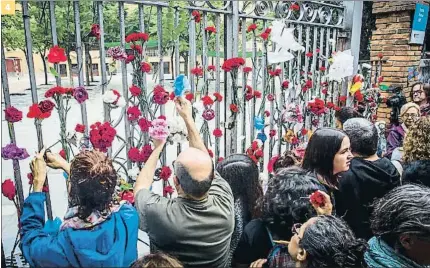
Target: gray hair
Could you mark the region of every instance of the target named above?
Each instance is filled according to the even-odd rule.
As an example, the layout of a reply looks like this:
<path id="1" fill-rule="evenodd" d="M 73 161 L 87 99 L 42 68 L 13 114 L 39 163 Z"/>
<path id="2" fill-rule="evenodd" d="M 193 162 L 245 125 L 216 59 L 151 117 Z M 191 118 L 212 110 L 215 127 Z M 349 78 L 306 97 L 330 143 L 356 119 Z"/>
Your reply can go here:
<path id="1" fill-rule="evenodd" d="M 350 139 L 351 145 L 351 149 L 352 153 L 360 154 L 360 156 L 367 157 L 371 156 L 375 154 L 377 150 L 378 138 L 378 132 L 376 126 L 366 119 L 362 118 L 353 118 L 346 121 L 343 126 L 343 129 L 346 133 Z"/>

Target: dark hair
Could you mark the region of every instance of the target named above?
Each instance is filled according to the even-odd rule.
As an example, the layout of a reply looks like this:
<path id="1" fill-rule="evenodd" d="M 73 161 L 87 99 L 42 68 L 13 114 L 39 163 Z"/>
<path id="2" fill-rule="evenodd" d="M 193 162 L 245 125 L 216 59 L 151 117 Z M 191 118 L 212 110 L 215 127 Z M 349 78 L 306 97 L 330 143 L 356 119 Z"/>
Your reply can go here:
<path id="1" fill-rule="evenodd" d="M 365 240 L 356 238 L 349 226 L 341 219 L 331 215 L 329 216 L 319 216 L 314 223 L 309 225 L 305 230 L 303 236 L 300 240 L 299 244 L 307 253 L 307 267 L 315 268 L 324 267 L 366 267 L 364 259 L 364 255 L 367 249 L 367 244 Z"/>
<path id="2" fill-rule="evenodd" d="M 377 150 L 378 140 L 378 132 L 374 124 L 366 119 L 362 118 L 354 118 L 347 120 L 343 126 L 343 129 L 350 139 L 351 145 L 351 151 L 358 154 L 363 157 L 367 157 L 371 156 L 375 154 Z"/>
<path id="3" fill-rule="evenodd" d="M 415 83 L 411 86 L 410 95 L 409 97 L 413 103 L 413 88 L 418 85 L 421 85 L 424 92 L 426 96 L 428 102 L 430 102 L 430 84 L 426 83 L 424 83 L 419 81 Z"/>
<path id="4" fill-rule="evenodd" d="M 155 253 L 153 254 L 149 254 L 143 257 L 136 260 L 130 267 L 131 268 L 152 268 L 165 267 L 172 268 L 179 267 L 183 267 L 183 265 L 175 258 L 169 255 L 162 253 Z"/>
<path id="5" fill-rule="evenodd" d="M 309 201 L 308 197 L 317 190 L 326 191 L 323 185 L 315 178 L 311 176 L 304 170 L 299 167 L 291 167 L 289 168 L 281 169 L 269 182 L 267 191 L 263 197 L 259 200 L 258 205 L 261 210 L 262 215 L 262 219 L 273 233 L 277 235 L 282 240 L 288 240 L 291 236 L 291 228 L 294 223 L 304 222 L 316 215 L 316 213 Z"/>
<path id="6" fill-rule="evenodd" d="M 118 177 L 110 159 L 100 151 L 94 150 L 89 151 L 84 151 L 76 155 L 71 164 L 70 184 L 71 184 L 69 199 L 70 206 L 78 206 L 78 217 L 81 219 L 86 219 L 95 209 L 103 214 L 109 213 L 109 208 L 112 202 L 114 190 L 117 183 Z"/>
<path id="7" fill-rule="evenodd" d="M 418 160 L 408 163 L 406 163 L 405 166 L 402 176 L 402 180 L 405 182 L 415 183 L 424 185 L 428 187 L 430 187 L 430 160 Z"/>
<path id="8" fill-rule="evenodd" d="M 273 171 L 275 172 L 280 169 L 282 168 L 286 168 L 297 165 L 300 163 L 301 159 L 291 151 L 285 151 L 284 154 L 279 157 L 276 161 L 273 166 Z"/>
<path id="9" fill-rule="evenodd" d="M 371 228 L 375 236 L 380 237 L 389 245 L 395 249 L 401 249 L 401 245 L 399 242 L 399 235 L 406 233 L 411 233 L 419 236 L 421 235 L 430 236 L 430 188 L 421 185 L 411 184 L 407 184 L 399 187 L 392 190 L 373 204 L 374 208 L 371 219 Z"/>
<path id="10" fill-rule="evenodd" d="M 343 131 L 331 128 L 321 128 L 316 130 L 310 139 L 306 149 L 302 165 L 303 168 L 307 170 L 318 174 L 323 177 L 324 183 L 333 188 L 337 186 L 338 183 L 337 178 L 333 173 L 333 161 L 336 154 L 340 149 L 343 139 L 348 136 Z"/>
<path id="11" fill-rule="evenodd" d="M 335 112 L 335 117 L 343 124 L 348 120 L 352 118 L 361 118 L 363 117 L 362 114 L 361 114 L 353 108 L 351 107 L 342 107 L 341 109 Z"/>
<path id="12" fill-rule="evenodd" d="M 209 190 L 211 186 L 214 175 L 213 165 L 212 165 L 212 170 L 208 178 L 200 181 L 194 180 L 188 171 L 186 167 L 179 162 L 175 162 L 175 173 L 178 180 L 185 194 L 187 194 L 193 197 L 199 198 L 204 196 Z"/>
<path id="13" fill-rule="evenodd" d="M 259 181 L 259 170 L 256 164 L 249 156 L 242 154 L 234 154 L 229 156 L 217 165 L 217 171 L 223 179 L 225 179 L 229 184 L 233 192 L 234 200 L 241 198 L 247 211 L 252 218 L 256 218 L 258 214 L 256 208 L 256 201 L 264 194 Z"/>

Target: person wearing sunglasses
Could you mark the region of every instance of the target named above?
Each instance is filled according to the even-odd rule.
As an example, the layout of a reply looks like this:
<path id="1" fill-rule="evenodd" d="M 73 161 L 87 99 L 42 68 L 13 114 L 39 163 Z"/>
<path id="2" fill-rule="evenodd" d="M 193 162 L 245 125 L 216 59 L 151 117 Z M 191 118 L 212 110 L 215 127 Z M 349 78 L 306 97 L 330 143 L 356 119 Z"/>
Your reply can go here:
<path id="1" fill-rule="evenodd" d="M 371 226 L 374 236 L 368 241 L 369 249 L 365 256 L 365 259 L 369 267 L 387 268 L 390 267 L 404 267 L 421 268 L 430 266 L 430 188 L 421 185 L 411 184 L 407 184 L 396 188 L 374 203 L 374 209 L 371 220 Z"/>
<path id="2" fill-rule="evenodd" d="M 403 145 L 403 141 L 405 136 L 408 131 L 408 128 L 412 126 L 420 117 L 420 108 L 416 103 L 410 102 L 404 105 L 403 105 L 400 111 L 400 117 L 402 122 L 403 123 L 397 126 L 395 124 L 391 129 L 387 138 L 387 150 L 386 157 L 392 160 L 402 160 L 398 159 L 402 153 L 402 149 L 400 149 Z M 394 156 L 398 156 L 393 158 L 393 153 L 397 148 L 397 150 Z"/>
<path id="3" fill-rule="evenodd" d="M 187 128 L 190 147 L 182 151 L 178 156 L 174 164 L 174 176 L 173 181 L 178 194 L 177 198 L 170 199 L 154 193 L 150 190 L 153 180 L 158 160 L 164 148 L 165 141 L 154 140 L 155 148 L 151 155 L 140 172 L 134 187 L 135 199 L 135 205 L 140 217 L 139 228 L 148 234 L 151 245 L 151 252 L 161 251 L 177 258 L 186 267 L 224 267 L 228 266 L 230 243 L 234 227 L 234 200 L 232 190 L 227 182 L 215 172 L 212 161 L 193 120 L 191 103 L 183 97 L 176 97 L 175 102 L 177 112 L 183 119 Z"/>
<path id="4" fill-rule="evenodd" d="M 413 102 L 420 106 L 420 111 L 422 116 L 430 115 L 430 84 L 425 84 L 421 82 L 416 82 L 418 83 L 413 84 L 411 88 L 410 97 Z"/>

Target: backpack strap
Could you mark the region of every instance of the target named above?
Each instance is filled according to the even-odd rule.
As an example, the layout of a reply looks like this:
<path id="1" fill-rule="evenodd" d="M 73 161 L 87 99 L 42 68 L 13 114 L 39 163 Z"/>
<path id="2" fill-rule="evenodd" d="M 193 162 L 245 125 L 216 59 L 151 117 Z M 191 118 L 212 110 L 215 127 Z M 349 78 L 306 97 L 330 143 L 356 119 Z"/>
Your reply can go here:
<path id="1" fill-rule="evenodd" d="M 402 185 L 401 177 L 402 179 L 403 168 L 401 163 L 399 162 L 401 161 L 395 160 L 390 161 L 392 162 L 392 163 L 395 167 L 400 175 L 400 182 Z"/>

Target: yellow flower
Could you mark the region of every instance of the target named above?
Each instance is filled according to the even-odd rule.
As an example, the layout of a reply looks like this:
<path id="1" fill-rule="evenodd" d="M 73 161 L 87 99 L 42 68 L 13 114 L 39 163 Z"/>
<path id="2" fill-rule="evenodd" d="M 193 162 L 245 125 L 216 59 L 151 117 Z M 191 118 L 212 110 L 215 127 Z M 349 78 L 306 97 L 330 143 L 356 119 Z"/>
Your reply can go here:
<path id="1" fill-rule="evenodd" d="M 289 142 L 287 143 L 291 143 L 293 138 L 294 138 L 295 135 L 293 131 L 294 130 L 288 129 L 284 136 L 283 137 L 284 141 Z"/>
<path id="2" fill-rule="evenodd" d="M 350 88 L 350 93 L 353 94 L 362 88 L 362 82 L 357 82 L 353 84 Z"/>

